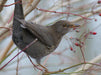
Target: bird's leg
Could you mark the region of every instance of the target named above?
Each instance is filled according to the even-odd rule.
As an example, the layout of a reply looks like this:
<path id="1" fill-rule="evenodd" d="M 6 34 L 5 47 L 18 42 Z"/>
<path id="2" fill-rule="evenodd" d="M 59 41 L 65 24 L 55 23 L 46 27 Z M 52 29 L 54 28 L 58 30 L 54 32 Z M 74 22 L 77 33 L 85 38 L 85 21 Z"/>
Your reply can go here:
<path id="1" fill-rule="evenodd" d="M 34 69 L 36 68 L 42 71 L 43 71 L 43 70 L 33 63 L 31 59 L 28 54 L 25 54 L 29 57 L 28 58 L 35 68 Z"/>
<path id="2" fill-rule="evenodd" d="M 37 65 L 41 66 L 44 70 L 45 68 L 45 72 L 49 72 L 47 68 L 44 66 L 40 64 Z"/>

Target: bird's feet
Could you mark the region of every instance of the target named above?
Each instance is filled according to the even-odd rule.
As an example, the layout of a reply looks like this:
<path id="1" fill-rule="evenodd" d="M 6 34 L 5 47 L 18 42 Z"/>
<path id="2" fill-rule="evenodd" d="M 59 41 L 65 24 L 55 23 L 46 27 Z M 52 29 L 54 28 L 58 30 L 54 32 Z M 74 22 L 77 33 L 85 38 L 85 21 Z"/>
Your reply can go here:
<path id="1" fill-rule="evenodd" d="M 45 71 L 45 72 L 49 72 L 47 68 L 44 66 L 40 64 L 38 65 L 43 68 Z"/>

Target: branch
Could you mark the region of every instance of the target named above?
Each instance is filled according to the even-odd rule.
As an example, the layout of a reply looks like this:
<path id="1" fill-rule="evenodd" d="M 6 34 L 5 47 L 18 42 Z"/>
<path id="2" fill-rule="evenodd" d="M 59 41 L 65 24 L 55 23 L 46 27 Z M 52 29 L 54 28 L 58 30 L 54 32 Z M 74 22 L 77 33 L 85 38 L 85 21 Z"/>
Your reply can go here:
<path id="1" fill-rule="evenodd" d="M 85 70 L 86 70 L 93 66 L 94 65 L 89 64 L 85 64 L 85 66 L 83 65 L 78 69 L 75 71 L 73 72 L 78 72 L 82 70 L 82 69 Z M 93 60 L 92 58 L 91 62 L 90 60 L 89 63 L 96 63 L 100 61 L 101 61 L 101 55 L 96 56 Z M 75 73 L 73 74 L 70 75 L 79 75 Z"/>
<path id="2" fill-rule="evenodd" d="M 7 0 L 3 0 L 1 1 L 0 2 L 0 13 L 3 9 L 3 5 L 7 2 Z"/>

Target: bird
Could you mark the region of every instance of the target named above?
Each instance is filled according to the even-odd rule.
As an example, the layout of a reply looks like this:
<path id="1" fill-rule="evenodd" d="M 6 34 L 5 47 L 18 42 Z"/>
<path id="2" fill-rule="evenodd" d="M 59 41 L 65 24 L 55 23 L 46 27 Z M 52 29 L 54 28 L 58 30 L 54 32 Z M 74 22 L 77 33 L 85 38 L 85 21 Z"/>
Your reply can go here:
<path id="1" fill-rule="evenodd" d="M 19 1 L 20 3 L 15 4 L 14 16 L 13 23 L 13 31 L 12 38 L 17 47 L 22 50 L 23 49 L 34 40 L 37 38 L 38 40 L 26 49 L 24 52 L 36 60 L 37 63 L 40 64 L 42 58 L 52 53 L 58 46 L 61 41 L 62 37 L 66 34 L 72 29 L 70 28 L 79 27 L 79 25 L 73 24 L 69 22 L 66 20 L 60 20 L 53 24 L 54 25 L 48 26 L 44 26 L 34 23 L 25 21 L 24 16 L 22 4 L 22 0 Z M 20 0 L 17 0 L 14 1 L 16 2 Z"/>

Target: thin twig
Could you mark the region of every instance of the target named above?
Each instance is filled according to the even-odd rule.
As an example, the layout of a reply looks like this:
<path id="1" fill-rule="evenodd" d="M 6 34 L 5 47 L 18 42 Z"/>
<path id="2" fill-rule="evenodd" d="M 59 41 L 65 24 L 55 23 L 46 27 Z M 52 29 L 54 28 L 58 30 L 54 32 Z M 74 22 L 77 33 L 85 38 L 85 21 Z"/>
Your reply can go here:
<path id="1" fill-rule="evenodd" d="M 33 44 L 38 40 L 37 38 L 29 44 L 23 49 L 18 53 L 10 60 L 3 66 L 0 68 L 1 71 L 5 66 L 6 66 L 16 57 L 21 53 L 24 51 Z"/>
<path id="2" fill-rule="evenodd" d="M 0 54 L 0 62 L 4 59 L 8 52 L 12 46 L 13 45 L 13 41 L 11 40 L 7 47 L 3 50 L 2 51 Z"/>
<path id="3" fill-rule="evenodd" d="M 3 5 L 8 1 L 6 0 L 2 0 L 0 3 L 0 13 L 2 11 L 3 7 Z"/>

